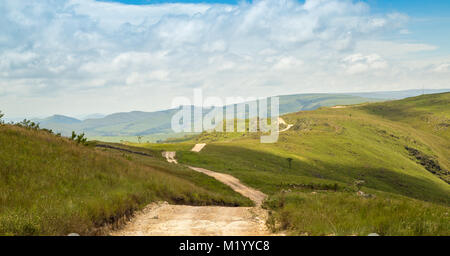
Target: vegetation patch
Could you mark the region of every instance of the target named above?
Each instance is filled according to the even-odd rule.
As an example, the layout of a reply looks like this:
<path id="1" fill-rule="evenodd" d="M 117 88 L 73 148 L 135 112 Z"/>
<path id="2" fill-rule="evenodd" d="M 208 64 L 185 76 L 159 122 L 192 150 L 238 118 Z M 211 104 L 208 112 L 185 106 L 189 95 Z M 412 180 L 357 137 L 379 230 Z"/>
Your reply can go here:
<path id="1" fill-rule="evenodd" d="M 313 120 L 309 118 L 300 118 L 296 120 L 295 123 L 291 129 L 297 131 L 308 131 L 312 129 L 312 128 L 315 124 Z"/>
<path id="2" fill-rule="evenodd" d="M 446 182 L 450 184 L 450 172 L 442 168 L 437 161 L 437 160 L 433 159 L 433 157 L 429 156 L 418 150 L 417 149 L 406 146 L 405 147 L 405 148 L 409 153 L 412 156 L 427 170 L 433 174 L 437 176 Z"/>
<path id="3" fill-rule="evenodd" d="M 283 189 L 285 189 L 282 191 L 286 191 L 286 189 L 291 189 L 310 190 L 320 190 L 325 191 L 323 190 L 337 191 L 343 188 L 341 187 L 336 183 L 332 184 L 320 183 L 311 183 L 307 184 L 295 183 L 283 183 L 278 186 Z"/>
<path id="4" fill-rule="evenodd" d="M 358 235 L 366 236 L 371 233 L 377 233 L 384 236 L 439 235 L 446 236 L 450 235 L 450 223 L 449 208 L 403 197 L 398 197 L 378 193 L 376 197 L 360 197 L 356 193 L 342 192 L 327 192 L 311 193 L 293 192 L 273 195 L 264 205 L 270 212 L 268 227 L 275 232 L 285 232 L 291 235 L 341 235 L 345 236 Z"/>

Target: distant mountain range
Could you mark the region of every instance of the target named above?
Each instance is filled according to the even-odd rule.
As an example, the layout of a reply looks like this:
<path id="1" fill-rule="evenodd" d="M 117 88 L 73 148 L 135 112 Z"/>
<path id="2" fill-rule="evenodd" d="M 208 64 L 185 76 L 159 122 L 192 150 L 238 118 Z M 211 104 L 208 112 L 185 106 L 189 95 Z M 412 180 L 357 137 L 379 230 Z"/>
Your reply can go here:
<path id="1" fill-rule="evenodd" d="M 67 137 L 73 131 L 79 133 L 83 132 L 88 136 L 132 136 L 156 134 L 167 133 L 174 133 L 171 129 L 171 118 L 179 109 L 171 109 L 162 111 L 150 112 L 137 111 L 122 113 L 116 113 L 102 117 L 101 115 L 95 114 L 91 117 L 98 117 L 81 120 L 71 117 L 60 115 L 56 115 L 43 119 L 33 119 L 33 121 L 39 122 L 41 127 L 51 129 L 56 132 L 60 132 Z M 450 91 L 450 89 L 445 90 L 415 90 L 388 92 L 358 93 L 332 94 L 305 94 L 287 95 L 279 96 L 280 102 L 280 114 L 290 113 L 305 110 L 313 110 L 322 107 L 353 104 L 411 97 L 423 94 L 430 94 Z"/>
<path id="2" fill-rule="evenodd" d="M 83 122 L 82 121 L 75 118 L 70 117 L 62 115 L 53 115 L 53 116 L 45 118 L 46 119 L 33 119 L 33 121 L 38 122 L 43 125 L 46 124 L 53 124 L 51 123 L 60 124 L 64 124 L 71 125 L 79 123 Z"/>
<path id="3" fill-rule="evenodd" d="M 78 116 L 77 119 L 82 120 L 93 119 L 97 119 L 102 118 L 106 116 L 105 114 L 95 113 L 94 114 L 90 114 L 86 115 Z"/>

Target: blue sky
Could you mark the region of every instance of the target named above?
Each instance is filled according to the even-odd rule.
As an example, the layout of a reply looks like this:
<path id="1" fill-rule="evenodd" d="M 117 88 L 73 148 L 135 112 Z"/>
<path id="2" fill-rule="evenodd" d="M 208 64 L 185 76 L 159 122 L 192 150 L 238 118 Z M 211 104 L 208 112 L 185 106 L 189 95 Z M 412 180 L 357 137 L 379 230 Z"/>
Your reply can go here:
<path id="1" fill-rule="evenodd" d="M 446 0 L 393 0 L 389 1 L 385 0 L 370 0 L 366 1 L 370 4 L 372 9 L 376 12 L 384 13 L 389 12 L 401 12 L 406 14 L 411 18 L 409 29 L 412 33 L 408 38 L 415 40 L 420 40 L 439 45 L 446 53 L 450 52 L 450 1 Z"/>
<path id="2" fill-rule="evenodd" d="M 397 11 L 406 13 L 410 15 L 419 17 L 434 16 L 444 16 L 448 17 L 448 13 L 450 12 L 450 5 L 449 1 L 445 0 L 389 0 L 365 0 L 375 9 L 384 12 Z"/>
<path id="3" fill-rule="evenodd" d="M 442 48 L 446 48 L 446 51 L 450 52 L 450 22 L 450 0 L 362 0 L 369 4 L 373 12 L 383 13 L 390 12 L 400 12 L 409 15 L 412 19 L 411 23 L 415 25 L 409 30 L 415 34 L 408 37 L 406 37 L 412 40 L 418 40 L 422 39 L 432 43 L 439 44 Z M 102 0 L 108 2 L 117 2 L 125 4 L 138 5 L 142 5 L 168 3 L 208 3 L 212 4 L 216 3 L 223 4 L 230 4 L 235 5 L 241 1 L 237 0 L 165 0 Z"/>
<path id="4" fill-rule="evenodd" d="M 240 1 L 232 0 L 206 0 L 202 1 L 190 0 L 177 0 L 179 1 L 173 0 L 104 0 L 102 1 L 109 2 L 117 2 L 127 4 L 141 5 L 150 4 L 172 3 L 212 3 L 231 4 L 236 4 Z"/>
<path id="5" fill-rule="evenodd" d="M 299 93 L 399 90 L 419 88 L 450 88 L 450 4 L 443 0 L 424 1 L 408 0 L 387 1 L 375 0 L 358 1 L 346 0 L 262 0 L 249 2 L 223 1 L 153 1 L 125 0 L 115 1 L 77 0 L 21 0 L 2 0 L 0 5 L 0 110 L 10 117 L 43 116 L 54 114 L 79 115 L 94 113 L 110 113 L 136 110 L 151 111 L 169 108 L 174 97 L 192 94 L 193 88 L 201 88 L 206 96 L 238 96 L 244 98 Z"/>
<path id="6" fill-rule="evenodd" d="M 449 1 L 445 0 L 434 0 L 430 1 L 422 0 L 367 0 L 363 1 L 371 5 L 373 9 L 381 12 L 392 11 L 398 11 L 407 13 L 411 15 L 423 16 L 434 15 L 438 15 L 447 16 L 450 11 L 450 5 Z M 236 4 L 241 1 L 235 0 L 177 0 L 108 0 L 102 0 L 108 2 L 117 2 L 126 4 L 143 5 L 147 4 L 174 3 L 211 3 L 232 4 Z M 303 0 L 298 2 L 304 2 Z"/>

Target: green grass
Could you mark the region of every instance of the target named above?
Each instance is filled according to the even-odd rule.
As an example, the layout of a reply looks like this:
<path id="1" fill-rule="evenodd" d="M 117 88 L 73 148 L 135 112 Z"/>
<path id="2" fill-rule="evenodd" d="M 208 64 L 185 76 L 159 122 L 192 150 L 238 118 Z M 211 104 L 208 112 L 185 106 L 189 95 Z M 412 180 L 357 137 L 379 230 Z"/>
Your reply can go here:
<path id="1" fill-rule="evenodd" d="M 288 189 L 293 185 L 299 187 L 333 187 L 336 183 L 340 191 L 327 193 L 320 200 L 323 204 L 340 198 L 344 202 L 349 200 L 348 204 L 332 204 L 337 215 L 341 212 L 350 212 L 348 219 L 360 219 L 353 224 L 341 216 L 335 220 L 347 226 L 335 232 L 331 223 L 323 223 L 327 228 L 316 228 L 317 221 L 313 221 L 305 227 L 298 219 L 309 210 L 299 211 L 301 198 L 309 196 L 301 192 L 289 194 L 289 207 L 274 208 L 274 219 L 283 223 L 283 211 L 291 212 L 287 216 L 293 216 L 289 225 L 291 234 L 306 232 L 313 234 L 337 233 L 354 234 L 363 234 L 367 231 L 377 232 L 379 225 L 389 225 L 393 228 L 382 228 L 384 234 L 413 235 L 431 234 L 440 235 L 448 235 L 448 218 L 443 218 L 450 207 L 450 187 L 448 183 L 449 157 L 448 117 L 450 110 L 450 93 L 429 95 L 397 101 L 357 105 L 339 109 L 326 108 L 289 114 L 283 117 L 288 123 L 295 124 L 292 129 L 281 134 L 278 142 L 274 144 L 260 144 L 258 133 L 204 133 L 191 141 L 180 144 L 146 144 L 141 146 L 161 151 L 166 150 L 176 151 L 179 162 L 230 174 L 238 178 L 244 183 L 270 195 L 270 200 L 276 199 L 281 191 Z M 416 157 L 410 154 L 406 147 L 417 149 L 420 153 L 430 159 L 444 170 L 443 175 L 436 175 L 426 169 Z M 353 185 L 358 180 L 364 180 L 363 190 L 374 191 L 379 194 L 370 205 L 355 200 L 356 191 Z M 189 152 L 194 143 L 207 142 L 207 146 L 199 153 Z M 373 212 L 365 219 L 360 217 L 363 212 L 373 207 Z M 396 225 L 400 217 L 409 222 L 407 226 Z M 389 203 L 400 212 L 398 216 L 388 209 Z M 431 223 L 429 227 L 423 224 L 424 218 Z M 320 213 L 321 209 L 313 208 L 310 213 L 316 212 Z M 292 165 L 289 169 L 288 158 L 292 158 Z M 306 224 L 309 215 L 304 215 Z M 324 213 L 331 209 L 323 208 Z"/>
<path id="2" fill-rule="evenodd" d="M 365 236 L 371 233 L 377 233 L 384 236 L 405 236 L 414 235 L 419 236 L 450 235 L 450 208 L 425 202 L 378 193 L 374 198 L 361 198 L 354 193 L 338 192 L 320 192 L 315 194 L 302 192 L 292 192 L 284 194 L 281 193 L 273 196 L 266 202 L 265 207 L 270 208 L 269 226 L 274 232 L 285 231 L 292 235 L 361 235 Z"/>
<path id="3" fill-rule="evenodd" d="M 302 110 L 314 110 L 321 107 L 330 107 L 338 105 L 343 105 L 358 104 L 367 102 L 371 102 L 382 101 L 379 99 L 373 99 L 364 97 L 360 97 L 342 94 L 300 94 L 298 95 L 290 95 L 280 96 L 280 113 L 283 114 L 295 112 Z"/>
<path id="4" fill-rule="evenodd" d="M 63 235 L 73 232 L 84 234 L 96 234 L 98 228 L 109 223 L 113 223 L 121 217 L 127 215 L 151 202 L 163 200 L 176 204 L 203 205 L 251 205 L 250 201 L 214 179 L 197 173 L 181 166 L 168 164 L 157 155 L 151 157 L 128 154 L 119 151 L 83 146 L 67 139 L 53 135 L 43 131 L 29 129 L 8 125 L 0 125 L 0 235 Z"/>
<path id="5" fill-rule="evenodd" d="M 167 133 L 159 133 L 140 136 L 140 138 L 137 136 L 88 136 L 88 139 L 92 141 L 100 141 L 114 143 L 127 143 L 127 142 L 139 144 L 139 140 L 142 143 L 156 143 L 164 141 L 177 141 L 184 140 L 194 135 L 183 133 Z"/>

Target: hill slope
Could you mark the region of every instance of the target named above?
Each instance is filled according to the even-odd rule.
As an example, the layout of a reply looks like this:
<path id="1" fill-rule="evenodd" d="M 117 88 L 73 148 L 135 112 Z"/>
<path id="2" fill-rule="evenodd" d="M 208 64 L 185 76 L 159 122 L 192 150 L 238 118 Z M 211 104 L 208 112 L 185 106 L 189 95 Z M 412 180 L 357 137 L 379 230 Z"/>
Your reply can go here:
<path id="1" fill-rule="evenodd" d="M 160 155 L 150 151 L 146 152 L 154 157 L 133 155 L 124 152 L 79 145 L 65 138 L 56 136 L 48 132 L 9 125 L 0 125 L 0 235 L 63 235 L 73 232 L 84 234 L 101 234 L 101 227 L 107 224 L 115 224 L 124 216 L 130 216 L 133 211 L 141 208 L 151 202 L 162 200 L 177 204 L 204 205 L 251 205 L 250 201 L 214 179 L 194 172 L 181 166 L 174 166 L 164 162 Z"/>
<path id="2" fill-rule="evenodd" d="M 288 131 L 281 133 L 277 144 L 260 144 L 259 139 L 260 134 L 248 133 L 223 134 L 219 133 L 204 133 L 191 142 L 179 144 L 147 144 L 148 148 L 175 150 L 180 152 L 179 162 L 231 174 L 247 184 L 272 196 L 266 206 L 273 210 L 274 229 L 288 229 L 295 234 L 306 232 L 310 234 L 362 234 L 376 231 L 382 234 L 401 235 L 410 234 L 448 234 L 450 223 L 448 215 L 450 202 L 449 169 L 449 157 L 448 117 L 450 110 L 450 93 L 428 95 L 397 101 L 357 105 L 340 108 L 324 108 L 285 115 L 284 120 L 295 125 Z M 209 143 L 200 153 L 189 152 L 193 144 L 202 142 Z M 360 190 L 375 197 L 356 196 L 356 191 Z M 427 222 L 432 226 L 422 226 Z M 318 197 L 310 192 L 319 193 Z"/>

